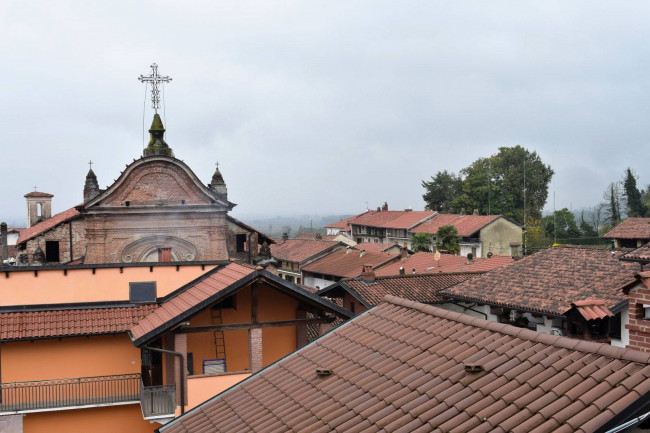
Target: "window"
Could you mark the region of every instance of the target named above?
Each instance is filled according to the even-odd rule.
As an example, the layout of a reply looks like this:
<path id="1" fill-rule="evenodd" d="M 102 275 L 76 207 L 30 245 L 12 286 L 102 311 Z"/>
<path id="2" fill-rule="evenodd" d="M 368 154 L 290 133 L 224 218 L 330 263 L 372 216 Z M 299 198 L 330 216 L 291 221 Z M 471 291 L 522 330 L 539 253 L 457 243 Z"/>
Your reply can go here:
<path id="1" fill-rule="evenodd" d="M 156 282 L 155 281 L 151 282 L 129 282 L 129 296 L 130 302 L 135 303 L 148 303 L 156 301 Z"/>
<path id="2" fill-rule="evenodd" d="M 59 241 L 46 241 L 46 249 L 45 253 L 46 257 L 46 262 L 60 262 L 59 249 Z"/>
<path id="3" fill-rule="evenodd" d="M 193 353 L 188 351 L 186 360 L 187 362 L 187 367 L 188 375 L 192 375 L 194 374 L 193 361 Z"/>
<path id="4" fill-rule="evenodd" d="M 236 237 L 236 252 L 245 252 L 246 236 L 245 234 L 237 234 Z"/>

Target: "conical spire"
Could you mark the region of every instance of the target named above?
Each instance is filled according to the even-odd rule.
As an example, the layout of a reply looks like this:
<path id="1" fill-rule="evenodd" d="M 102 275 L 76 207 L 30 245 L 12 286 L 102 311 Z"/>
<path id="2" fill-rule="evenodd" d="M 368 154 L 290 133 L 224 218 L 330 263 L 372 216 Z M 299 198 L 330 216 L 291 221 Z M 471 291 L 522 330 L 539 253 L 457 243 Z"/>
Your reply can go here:
<path id="1" fill-rule="evenodd" d="M 99 195 L 100 191 L 97 178 L 91 167 L 86 177 L 83 193 L 84 197 L 84 203 Z"/>
<path id="2" fill-rule="evenodd" d="M 163 138 L 165 131 L 162 121 L 158 113 L 155 113 L 152 124 L 149 130 L 150 134 L 150 140 L 147 147 L 144 151 L 144 156 L 163 155 L 173 157 L 173 151 L 167 144 Z"/>
<path id="3" fill-rule="evenodd" d="M 217 167 L 214 174 L 213 174 L 211 182 L 208 186 L 211 190 L 218 194 L 218 195 L 224 199 L 227 199 L 227 189 L 226 184 L 220 171 L 217 162 Z"/>

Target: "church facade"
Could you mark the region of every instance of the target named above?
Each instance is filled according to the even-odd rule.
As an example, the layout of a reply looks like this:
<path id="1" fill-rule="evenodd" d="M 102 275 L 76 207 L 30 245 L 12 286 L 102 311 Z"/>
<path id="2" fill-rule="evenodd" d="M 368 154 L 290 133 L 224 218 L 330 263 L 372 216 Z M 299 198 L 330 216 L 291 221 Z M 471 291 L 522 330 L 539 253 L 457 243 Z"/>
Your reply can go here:
<path id="1" fill-rule="evenodd" d="M 205 185 L 184 162 L 176 158 L 164 139 L 165 130 L 159 115 L 155 114 L 150 131 L 151 137 L 142 157 L 129 164 L 114 183 L 105 190 L 99 188 L 96 176 L 91 168 L 86 177 L 83 203 L 53 216 L 40 209 L 50 210 L 52 194 L 32 193 L 26 195 L 30 221 L 17 242 L 19 249 L 17 264 L 74 263 L 94 264 L 109 263 L 176 262 L 225 260 L 234 258 L 251 263 L 263 242 L 272 243 L 270 238 L 228 215 L 235 205 L 227 199 L 227 188 L 218 166 L 209 184 Z"/>

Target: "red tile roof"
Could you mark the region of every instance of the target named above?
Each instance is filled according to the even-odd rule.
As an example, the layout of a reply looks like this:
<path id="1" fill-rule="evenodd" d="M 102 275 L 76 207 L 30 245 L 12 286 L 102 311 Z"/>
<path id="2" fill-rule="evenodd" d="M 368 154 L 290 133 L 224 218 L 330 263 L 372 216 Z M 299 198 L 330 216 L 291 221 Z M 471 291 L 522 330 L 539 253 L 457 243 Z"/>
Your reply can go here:
<path id="1" fill-rule="evenodd" d="M 335 239 L 338 235 L 327 235 L 321 234 L 319 239 L 318 236 L 317 238 L 318 233 L 301 233 L 296 236 L 292 239 L 301 239 L 320 240 L 331 241 Z"/>
<path id="2" fill-rule="evenodd" d="M 33 191 L 24 195 L 25 198 L 50 198 L 55 197 L 51 194 L 37 191 Z"/>
<path id="3" fill-rule="evenodd" d="M 400 247 L 400 245 L 395 243 L 391 244 L 383 243 L 363 242 L 356 244 L 353 248 L 360 251 L 373 252 L 385 252 L 385 251 L 395 247 L 395 246 Z"/>
<path id="4" fill-rule="evenodd" d="M 323 274 L 345 278 L 353 278 L 361 274 L 363 265 L 369 265 L 375 268 L 397 259 L 400 255 L 394 254 L 371 252 L 365 252 L 363 255 L 360 251 L 352 249 L 342 249 L 333 252 L 303 267 L 302 270 L 306 272 Z"/>
<path id="5" fill-rule="evenodd" d="M 635 275 L 638 271 L 638 264 L 620 261 L 618 257 L 619 253 L 612 255 L 610 250 L 597 248 L 560 246 L 546 249 L 517 261 L 505 267 L 499 268 L 445 290 L 444 295 L 457 299 L 503 306 L 509 308 L 559 315 L 563 315 L 571 308 L 571 304 L 583 300 L 601 299 L 609 309 L 627 300 L 621 289 L 636 281 Z"/>
<path id="6" fill-rule="evenodd" d="M 650 218 L 629 217 L 604 235 L 601 237 L 608 239 L 650 239 Z"/>
<path id="7" fill-rule="evenodd" d="M 340 290 L 350 293 L 367 307 L 371 307 L 380 303 L 387 295 L 391 295 L 423 303 L 430 304 L 444 302 L 437 294 L 442 290 L 476 276 L 480 273 L 463 272 L 465 273 L 442 273 L 422 275 L 404 275 L 385 277 L 377 277 L 374 283 L 368 283 L 359 278 L 351 280 L 343 280 L 320 291 L 319 296 L 338 297 L 340 296 L 331 296 Z"/>
<path id="8" fill-rule="evenodd" d="M 162 328 L 180 315 L 199 305 L 221 291 L 245 277 L 255 273 L 256 269 L 234 262 L 224 266 L 216 268 L 202 277 L 186 286 L 186 290 L 180 292 L 164 303 L 158 308 L 131 328 L 130 332 L 134 341 L 140 340 Z"/>
<path id="9" fill-rule="evenodd" d="M 586 300 L 582 301 L 577 301 L 572 304 L 583 317 L 588 321 L 598 319 L 602 319 L 608 317 L 614 317 L 614 313 L 613 313 L 605 306 L 606 302 L 603 300 Z"/>
<path id="10" fill-rule="evenodd" d="M 436 214 L 436 212 L 430 211 L 367 211 L 350 221 L 350 224 L 375 227 L 386 228 L 407 229 L 428 218 Z"/>
<path id="11" fill-rule="evenodd" d="M 492 432 L 534 433 L 547 432 L 593 432 L 607 426 L 612 427 L 648 411 L 647 394 L 650 390 L 650 354 L 601 344 L 534 332 L 388 296 L 385 302 L 337 328 L 312 343 L 289 355 L 158 429 L 160 433 L 308 431 L 318 433 L 335 431 L 348 433 L 377 432 L 413 433 L 436 432 L 469 433 Z"/>
<path id="12" fill-rule="evenodd" d="M 147 304 L 147 305 L 124 307 L 101 307 L 41 311 L 0 312 L 0 340 L 5 341 L 79 336 L 125 332 L 139 321 L 157 308 L 157 304 Z"/>
<path id="13" fill-rule="evenodd" d="M 270 245 L 272 255 L 275 259 L 294 262 L 301 262 L 311 258 L 320 254 L 323 254 L 329 250 L 341 244 L 337 242 L 303 239 L 289 239 L 280 243 Z"/>
<path id="14" fill-rule="evenodd" d="M 464 237 L 469 237 L 497 219 L 503 217 L 500 215 L 494 215 L 490 216 L 480 215 L 441 214 L 440 214 L 438 214 L 431 219 L 411 229 L 410 232 L 415 233 L 419 233 L 436 234 L 439 228 L 443 226 L 452 225 L 456 227 L 459 236 Z"/>
<path id="15" fill-rule="evenodd" d="M 471 271 L 476 272 L 485 271 L 489 271 L 514 262 L 514 258 L 507 256 L 500 256 L 494 255 L 490 258 L 478 258 L 470 262 L 464 257 L 458 255 L 444 254 L 440 254 L 440 260 L 436 262 L 434 253 L 428 252 L 419 252 L 393 263 L 387 265 L 380 268 L 375 271 L 376 275 L 381 276 L 398 275 L 401 267 L 403 267 L 406 274 L 412 274 L 414 269 L 417 274 L 422 274 L 444 272 L 462 272 Z"/>
<path id="16" fill-rule="evenodd" d="M 73 219 L 80 215 L 76 208 L 71 208 L 49 218 L 21 231 L 18 239 L 17 244 L 21 244 L 50 230 L 61 224 Z"/>
<path id="17" fill-rule="evenodd" d="M 650 262 L 650 242 L 625 254 L 621 256 L 621 260 L 628 261 L 636 261 L 645 263 L 646 262 Z"/>
<path id="18" fill-rule="evenodd" d="M 326 226 L 326 228 L 336 228 L 340 229 L 344 231 L 348 231 L 350 229 L 349 224 L 351 220 L 353 220 L 358 217 L 358 215 L 354 215 L 356 216 L 349 217 L 333 223 Z"/>

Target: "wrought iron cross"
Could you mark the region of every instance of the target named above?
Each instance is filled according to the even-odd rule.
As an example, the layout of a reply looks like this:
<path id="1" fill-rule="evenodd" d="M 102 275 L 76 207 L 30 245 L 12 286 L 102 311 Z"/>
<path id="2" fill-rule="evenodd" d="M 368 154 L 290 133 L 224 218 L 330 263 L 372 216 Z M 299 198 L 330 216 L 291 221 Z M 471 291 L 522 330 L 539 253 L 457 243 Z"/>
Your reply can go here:
<path id="1" fill-rule="evenodd" d="M 162 76 L 158 74 L 158 66 L 155 62 L 151 66 L 152 71 L 150 75 L 146 76 L 140 75 L 139 80 L 144 83 L 151 83 L 151 93 L 152 107 L 157 114 L 157 110 L 159 107 L 160 100 L 159 91 L 159 87 L 158 87 L 160 83 L 167 83 L 172 81 L 172 78 L 168 76 Z"/>
<path id="2" fill-rule="evenodd" d="M 92 170 L 92 165 L 93 163 L 91 159 L 88 164 L 89 164 L 90 170 Z"/>
<path id="3" fill-rule="evenodd" d="M 216 162 L 215 164 L 216 166 L 217 171 L 219 168 L 219 162 Z"/>

